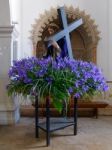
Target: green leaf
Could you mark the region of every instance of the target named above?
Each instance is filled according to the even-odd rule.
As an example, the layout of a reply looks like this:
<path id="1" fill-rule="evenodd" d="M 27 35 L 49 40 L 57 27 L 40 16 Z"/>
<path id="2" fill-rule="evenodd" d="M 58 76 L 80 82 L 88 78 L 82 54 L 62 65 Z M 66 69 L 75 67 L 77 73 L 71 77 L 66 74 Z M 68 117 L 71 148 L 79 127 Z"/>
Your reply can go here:
<path id="1" fill-rule="evenodd" d="M 62 102 L 55 100 L 53 100 L 53 104 L 56 109 L 61 113 L 63 108 L 63 106 Z"/>

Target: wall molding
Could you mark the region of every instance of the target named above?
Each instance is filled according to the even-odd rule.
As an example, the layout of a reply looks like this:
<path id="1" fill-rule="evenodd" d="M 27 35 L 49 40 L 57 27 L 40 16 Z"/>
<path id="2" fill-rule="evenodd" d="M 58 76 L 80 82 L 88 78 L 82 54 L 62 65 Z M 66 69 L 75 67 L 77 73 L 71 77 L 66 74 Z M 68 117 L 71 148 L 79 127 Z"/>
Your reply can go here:
<path id="1" fill-rule="evenodd" d="M 0 38 L 9 37 L 11 37 L 12 35 L 13 32 L 13 38 L 14 36 L 15 38 L 18 37 L 18 33 L 19 34 L 15 27 L 16 26 L 10 25 L 12 26 L 0 26 Z"/>

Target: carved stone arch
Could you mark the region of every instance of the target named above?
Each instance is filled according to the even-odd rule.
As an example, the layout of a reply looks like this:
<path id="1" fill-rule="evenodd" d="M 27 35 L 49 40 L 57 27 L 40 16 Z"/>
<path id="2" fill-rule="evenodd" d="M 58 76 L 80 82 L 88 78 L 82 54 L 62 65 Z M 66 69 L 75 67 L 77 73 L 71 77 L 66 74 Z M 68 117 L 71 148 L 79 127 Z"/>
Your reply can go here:
<path id="1" fill-rule="evenodd" d="M 91 19 L 90 15 L 86 14 L 85 11 L 82 11 L 78 9 L 80 8 L 75 8 L 75 9 L 71 6 L 69 7 L 65 6 L 65 10 L 67 15 L 68 23 L 70 23 L 77 19 L 82 18 L 84 22 L 84 24 L 71 33 L 71 40 L 73 52 L 74 58 L 89 61 L 96 63 L 96 51 L 99 39 L 100 39 L 99 34 L 98 27 L 95 23 L 95 20 Z M 42 56 L 44 53 L 43 44 L 43 40 L 45 36 L 45 33 L 49 24 L 53 22 L 54 23 L 59 26 L 60 30 L 61 28 L 61 26 L 59 20 L 57 11 L 58 7 L 56 8 L 51 8 L 50 11 L 45 11 L 44 14 L 41 14 L 39 19 L 37 19 L 35 20 L 35 24 L 32 25 L 31 35 L 30 39 L 31 38 L 33 44 L 34 50 L 34 55 L 36 55 L 38 57 L 42 57 Z M 79 46 L 79 47 L 76 46 L 80 45 Z"/>

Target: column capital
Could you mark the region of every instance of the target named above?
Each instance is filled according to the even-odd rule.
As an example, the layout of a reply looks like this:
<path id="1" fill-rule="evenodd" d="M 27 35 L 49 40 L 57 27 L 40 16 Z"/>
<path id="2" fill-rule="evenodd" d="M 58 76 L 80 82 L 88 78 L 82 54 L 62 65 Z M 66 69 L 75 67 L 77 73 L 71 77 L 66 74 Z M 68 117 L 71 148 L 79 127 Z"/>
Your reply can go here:
<path id="1" fill-rule="evenodd" d="M 18 37 L 18 33 L 15 27 L 16 26 L 10 25 L 12 26 L 0 26 L 0 37 L 9 37 L 14 36 L 12 37 L 16 38 Z"/>

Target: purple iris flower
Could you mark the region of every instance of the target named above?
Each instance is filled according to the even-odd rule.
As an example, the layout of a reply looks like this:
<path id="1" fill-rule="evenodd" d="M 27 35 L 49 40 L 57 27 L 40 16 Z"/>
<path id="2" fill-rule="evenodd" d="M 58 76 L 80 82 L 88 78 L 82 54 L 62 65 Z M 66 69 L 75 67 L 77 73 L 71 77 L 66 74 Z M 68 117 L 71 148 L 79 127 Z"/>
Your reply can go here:
<path id="1" fill-rule="evenodd" d="M 75 93 L 74 97 L 76 98 L 80 98 L 82 96 L 78 93 Z"/>
<path id="2" fill-rule="evenodd" d="M 20 82 L 24 84 L 34 83 L 37 79 L 41 78 L 42 80 L 51 84 L 54 82 L 52 81 L 57 81 L 58 79 L 58 77 L 64 80 L 65 78 L 65 83 L 71 81 L 72 81 L 72 85 L 71 82 L 70 82 L 69 86 L 65 86 L 67 89 L 69 93 L 71 93 L 75 91 L 75 97 L 79 98 L 80 97 L 84 94 L 92 91 L 92 92 L 97 91 L 107 91 L 108 89 L 105 78 L 103 77 L 101 69 L 100 69 L 92 63 L 76 60 L 70 59 L 66 57 L 64 58 L 57 58 L 57 61 L 54 60 L 50 57 L 46 59 L 38 59 L 35 57 L 30 57 L 32 58 L 27 58 L 15 61 L 13 61 L 13 65 L 9 70 L 8 75 L 12 82 L 14 81 L 19 83 Z"/>
<path id="3" fill-rule="evenodd" d="M 68 90 L 68 91 L 71 95 L 73 92 L 73 88 L 71 86 Z"/>

